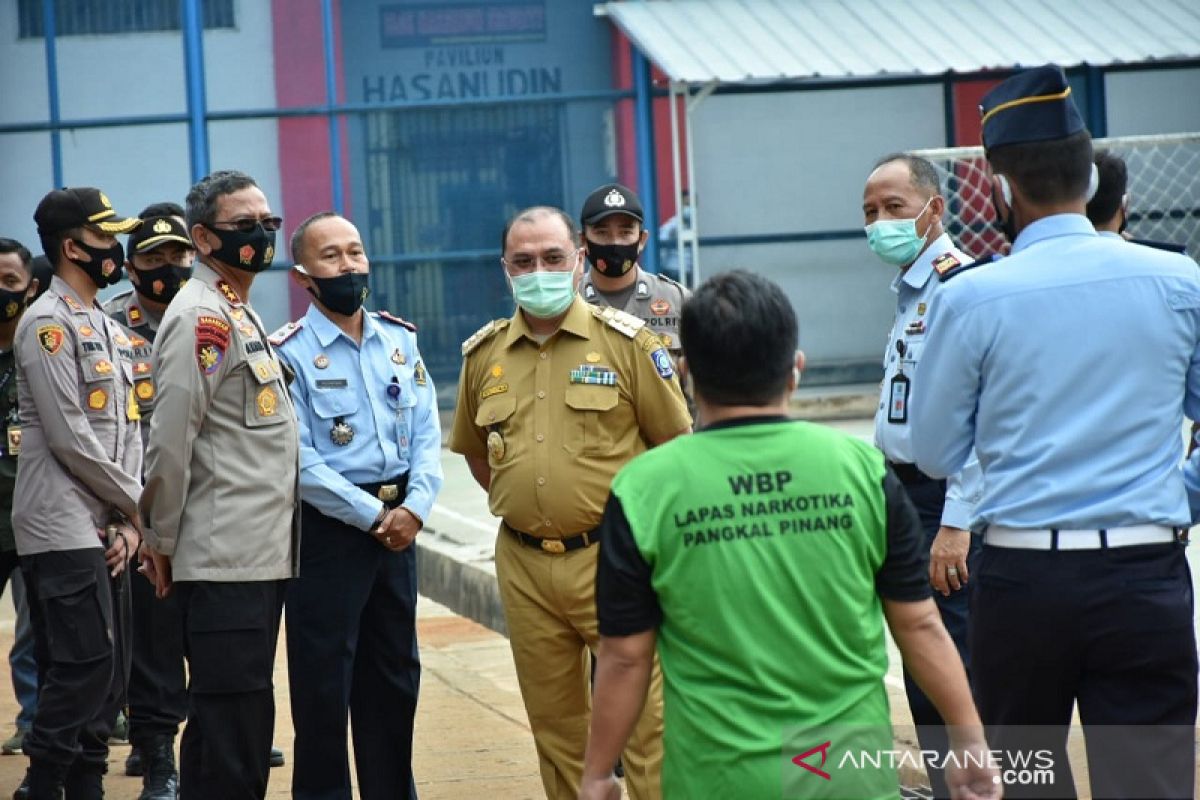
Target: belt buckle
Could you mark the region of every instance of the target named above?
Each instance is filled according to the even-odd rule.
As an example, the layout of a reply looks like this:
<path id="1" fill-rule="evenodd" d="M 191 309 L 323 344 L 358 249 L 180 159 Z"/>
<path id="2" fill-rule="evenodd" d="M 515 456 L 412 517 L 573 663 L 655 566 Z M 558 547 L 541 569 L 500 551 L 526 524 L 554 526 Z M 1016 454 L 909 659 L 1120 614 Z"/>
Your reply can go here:
<path id="1" fill-rule="evenodd" d="M 397 499 L 399 494 L 398 487 L 396 484 L 386 484 L 379 487 L 377 494 L 378 499 L 384 502 L 391 502 Z"/>
<path id="2" fill-rule="evenodd" d="M 566 548 L 564 542 L 560 539 L 542 539 L 540 544 L 542 551 L 553 554 L 562 554 L 566 552 Z"/>

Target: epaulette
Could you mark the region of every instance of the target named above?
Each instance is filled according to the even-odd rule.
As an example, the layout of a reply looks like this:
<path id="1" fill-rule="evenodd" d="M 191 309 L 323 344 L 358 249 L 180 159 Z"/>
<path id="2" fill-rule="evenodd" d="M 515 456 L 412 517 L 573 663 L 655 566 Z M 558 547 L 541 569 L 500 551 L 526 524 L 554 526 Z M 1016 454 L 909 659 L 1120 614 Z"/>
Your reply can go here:
<path id="1" fill-rule="evenodd" d="M 417 332 L 417 325 L 392 314 L 385 310 L 375 312 L 378 317 L 382 319 L 401 326 L 413 332 Z"/>
<path id="2" fill-rule="evenodd" d="M 278 347 L 291 337 L 303 327 L 303 320 L 292 322 L 288 322 L 268 336 L 268 340 L 273 346 Z"/>
<path id="3" fill-rule="evenodd" d="M 509 320 L 504 319 L 490 321 L 480 328 L 463 342 L 461 348 L 461 352 L 464 357 L 474 350 L 481 343 L 509 325 Z"/>
<path id="4" fill-rule="evenodd" d="M 940 282 L 945 282 L 956 276 L 974 268 L 992 263 L 1001 257 L 997 254 L 990 254 L 967 264 L 961 264 L 939 273 L 939 278 Z"/>
<path id="5" fill-rule="evenodd" d="M 601 308 L 596 306 L 589 306 L 593 315 L 631 339 L 636 337 L 639 330 L 645 326 L 645 322 L 641 319 L 621 310 L 610 307 Z"/>
<path id="6" fill-rule="evenodd" d="M 1165 251 L 1181 254 L 1186 254 L 1186 245 L 1182 245 L 1168 242 L 1163 242 L 1145 239 L 1131 239 L 1131 243 Z"/>
<path id="7" fill-rule="evenodd" d="M 962 262 L 953 252 L 946 252 L 933 259 L 932 266 L 935 272 L 942 275 L 957 267 L 961 266 Z"/>

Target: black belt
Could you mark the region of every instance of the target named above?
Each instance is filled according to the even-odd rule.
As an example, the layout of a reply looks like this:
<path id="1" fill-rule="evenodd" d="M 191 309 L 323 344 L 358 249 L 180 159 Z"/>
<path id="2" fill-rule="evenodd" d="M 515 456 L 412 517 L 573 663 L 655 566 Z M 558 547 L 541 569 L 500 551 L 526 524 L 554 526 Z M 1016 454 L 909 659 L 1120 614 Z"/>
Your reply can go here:
<path id="1" fill-rule="evenodd" d="M 538 537 L 516 530 L 505 524 L 506 528 L 524 545 L 553 554 L 560 554 L 574 550 L 585 548 L 598 541 L 594 531 L 591 531 L 565 538 L 554 538 Z"/>
<path id="2" fill-rule="evenodd" d="M 401 505 L 405 498 L 409 475 L 404 473 L 387 481 L 359 484 L 355 484 L 358 488 L 378 498 L 390 509 Z"/>
<path id="3" fill-rule="evenodd" d="M 888 465 L 903 485 L 912 485 L 935 481 L 937 480 L 921 471 L 915 464 L 907 463 L 893 462 L 889 461 Z"/>

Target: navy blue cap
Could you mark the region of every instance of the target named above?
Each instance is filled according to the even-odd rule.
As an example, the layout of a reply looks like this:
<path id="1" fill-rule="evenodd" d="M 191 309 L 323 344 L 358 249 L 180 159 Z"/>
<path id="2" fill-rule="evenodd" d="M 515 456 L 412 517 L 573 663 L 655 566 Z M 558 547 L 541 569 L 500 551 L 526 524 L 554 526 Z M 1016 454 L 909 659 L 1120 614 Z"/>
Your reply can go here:
<path id="1" fill-rule="evenodd" d="M 982 100 L 980 107 L 982 119 L 982 138 L 985 149 L 1021 143 L 1064 139 L 1084 129 L 1085 124 L 1071 96 L 1071 88 L 1061 68 L 1056 65 L 1049 64 L 1013 75 L 990 91 Z"/>

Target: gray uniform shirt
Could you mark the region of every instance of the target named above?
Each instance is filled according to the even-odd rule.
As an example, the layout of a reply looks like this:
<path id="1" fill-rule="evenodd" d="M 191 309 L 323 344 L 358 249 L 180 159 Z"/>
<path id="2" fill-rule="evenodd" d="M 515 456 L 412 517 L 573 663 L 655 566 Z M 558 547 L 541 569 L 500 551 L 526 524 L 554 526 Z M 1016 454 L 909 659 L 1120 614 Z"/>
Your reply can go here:
<path id="1" fill-rule="evenodd" d="M 157 330 L 157 323 L 154 317 L 140 305 L 133 289 L 113 297 L 103 304 L 103 309 L 107 315 L 122 325 L 126 330 L 133 356 L 134 392 L 142 417 L 141 426 L 143 449 L 148 450 L 150 422 L 157 390 L 153 374 L 152 348 Z"/>
<path id="2" fill-rule="evenodd" d="M 157 386 L 141 506 L 148 544 L 171 559 L 175 581 L 258 581 L 290 578 L 297 573 L 299 532 L 298 497 L 299 454 L 297 420 L 281 367 L 254 311 L 209 266 L 199 265 L 167 309 L 155 340 L 153 365 Z"/>
<path id="3" fill-rule="evenodd" d="M 691 292 L 671 278 L 646 272 L 637 266 L 637 278 L 633 285 L 633 290 L 622 310 L 645 321 L 648 328 L 662 339 L 673 359 L 677 360 L 681 352 L 679 336 L 679 316 L 682 305 L 690 296 Z M 580 290 L 585 300 L 593 305 L 606 306 L 612 305 L 609 298 L 593 286 L 590 271 L 582 281 Z"/>
<path id="4" fill-rule="evenodd" d="M 66 283 L 55 275 L 47 292 L 26 311 L 16 329 L 14 346 L 17 362 L 18 400 L 22 432 L 21 459 L 14 491 L 13 525 L 18 553 L 24 555 L 104 546 L 101 532 L 117 511 L 128 518 L 137 515 L 142 459 L 138 406 L 134 401 L 132 353 L 128 336 L 96 304 L 88 307 Z"/>

